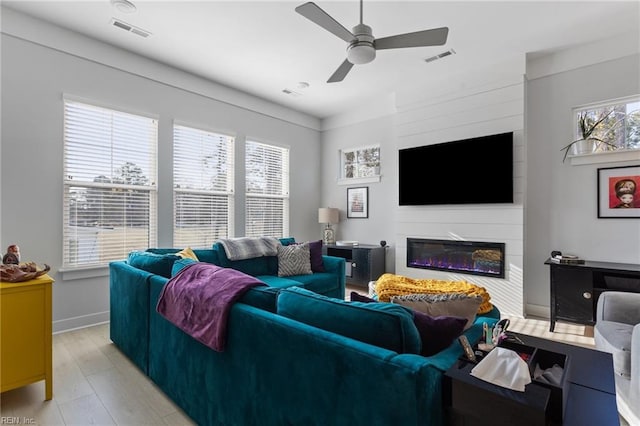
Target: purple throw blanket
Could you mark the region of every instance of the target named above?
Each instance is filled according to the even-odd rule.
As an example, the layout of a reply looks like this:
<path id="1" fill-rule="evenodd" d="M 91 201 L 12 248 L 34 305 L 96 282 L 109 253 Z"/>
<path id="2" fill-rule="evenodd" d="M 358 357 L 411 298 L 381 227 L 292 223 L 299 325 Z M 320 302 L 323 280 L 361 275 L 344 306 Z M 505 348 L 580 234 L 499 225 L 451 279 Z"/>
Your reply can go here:
<path id="1" fill-rule="evenodd" d="M 219 352 L 223 351 L 226 343 L 226 328 L 229 312 L 234 302 L 240 298 L 250 288 L 266 284 L 258 279 L 237 270 L 199 262 L 187 266 L 167 282 L 160 295 L 156 310 L 159 313 L 183 331 L 207 346 Z"/>

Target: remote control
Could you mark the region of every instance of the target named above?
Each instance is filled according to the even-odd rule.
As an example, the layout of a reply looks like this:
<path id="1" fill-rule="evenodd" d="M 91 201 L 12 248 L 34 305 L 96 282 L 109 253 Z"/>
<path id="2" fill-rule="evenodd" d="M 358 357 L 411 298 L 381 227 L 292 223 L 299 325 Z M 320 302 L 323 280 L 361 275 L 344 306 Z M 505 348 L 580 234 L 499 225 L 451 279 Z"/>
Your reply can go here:
<path id="1" fill-rule="evenodd" d="M 461 335 L 458 339 L 464 350 L 466 356 L 468 360 L 474 362 L 476 361 L 476 357 L 468 340 L 466 336 L 465 335 Z"/>

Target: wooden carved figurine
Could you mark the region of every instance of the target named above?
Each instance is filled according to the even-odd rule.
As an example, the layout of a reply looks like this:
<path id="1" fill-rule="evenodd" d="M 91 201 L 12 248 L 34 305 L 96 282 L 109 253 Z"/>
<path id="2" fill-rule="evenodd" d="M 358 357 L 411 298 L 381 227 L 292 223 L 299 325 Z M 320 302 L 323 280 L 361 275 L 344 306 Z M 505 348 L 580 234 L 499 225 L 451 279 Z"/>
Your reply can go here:
<path id="1" fill-rule="evenodd" d="M 20 262 L 20 255 L 19 248 L 16 244 L 8 246 L 7 251 L 2 260 L 3 264 L 19 264 Z"/>

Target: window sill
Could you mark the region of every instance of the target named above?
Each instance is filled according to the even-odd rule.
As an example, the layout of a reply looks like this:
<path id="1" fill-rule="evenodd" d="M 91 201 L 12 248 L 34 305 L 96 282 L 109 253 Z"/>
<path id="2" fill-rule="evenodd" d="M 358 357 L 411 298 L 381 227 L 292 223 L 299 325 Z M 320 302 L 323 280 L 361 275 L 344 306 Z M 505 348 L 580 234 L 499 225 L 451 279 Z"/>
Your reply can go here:
<path id="1" fill-rule="evenodd" d="M 109 274 L 109 267 L 105 265 L 91 267 L 59 269 L 58 272 L 64 281 L 92 278 L 108 276 Z"/>
<path id="2" fill-rule="evenodd" d="M 633 150 L 627 150 L 611 151 L 571 156 L 567 156 L 570 160 L 570 164 L 574 166 L 578 165 L 582 165 L 604 163 L 614 162 L 635 161 L 640 161 L 640 149 L 635 149 Z"/>
<path id="3" fill-rule="evenodd" d="M 373 183 L 380 182 L 381 178 L 381 175 L 377 175 L 375 176 L 359 178 L 341 178 L 337 179 L 337 184 L 340 185 L 349 185 L 358 184 Z"/>

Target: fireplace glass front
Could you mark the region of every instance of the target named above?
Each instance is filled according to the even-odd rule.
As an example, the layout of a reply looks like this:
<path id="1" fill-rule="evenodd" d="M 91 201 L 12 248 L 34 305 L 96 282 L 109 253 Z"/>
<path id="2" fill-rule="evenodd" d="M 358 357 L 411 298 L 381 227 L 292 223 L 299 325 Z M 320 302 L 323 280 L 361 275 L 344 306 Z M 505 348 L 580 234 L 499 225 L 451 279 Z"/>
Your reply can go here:
<path id="1" fill-rule="evenodd" d="M 407 238 L 407 267 L 437 270 L 501 278 L 505 278 L 505 243 L 442 240 Z"/>

